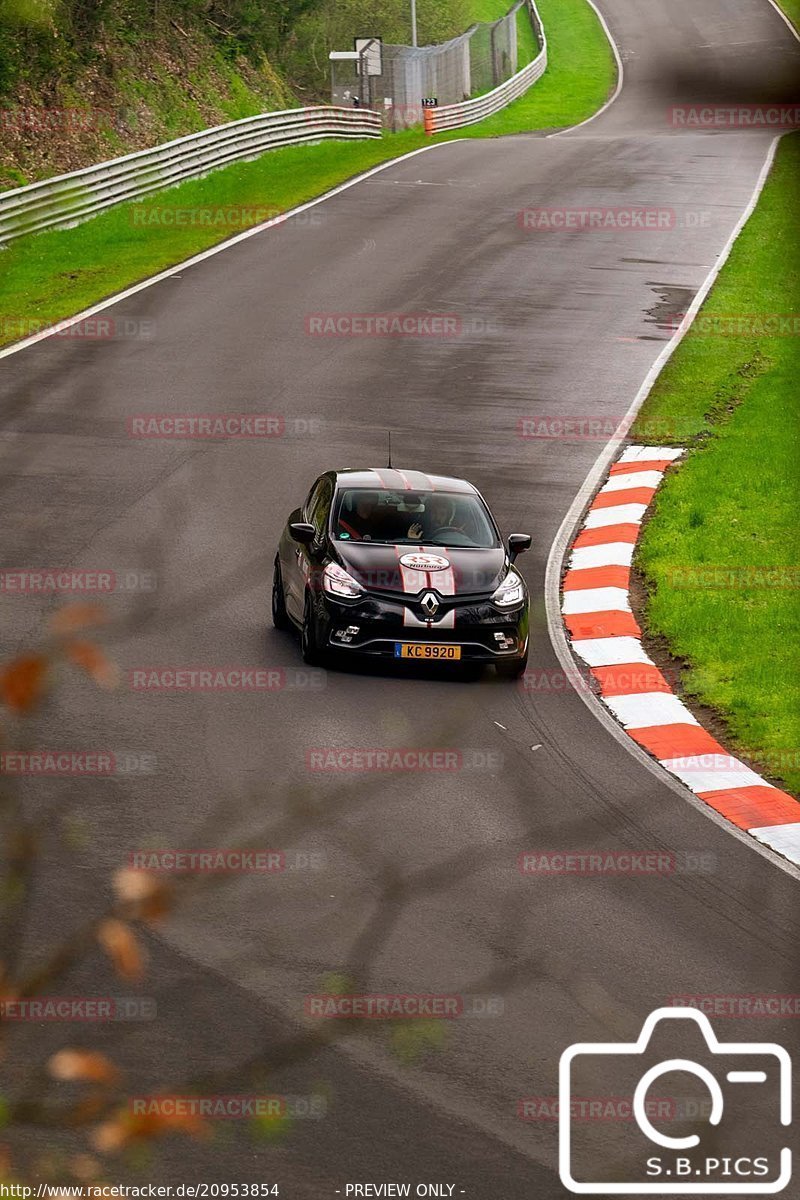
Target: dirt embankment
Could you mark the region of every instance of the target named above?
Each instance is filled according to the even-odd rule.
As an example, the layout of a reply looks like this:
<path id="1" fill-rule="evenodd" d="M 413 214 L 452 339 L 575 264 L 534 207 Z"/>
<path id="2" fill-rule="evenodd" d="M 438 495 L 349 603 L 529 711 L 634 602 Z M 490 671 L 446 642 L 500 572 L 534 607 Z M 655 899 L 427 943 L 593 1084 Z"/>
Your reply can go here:
<path id="1" fill-rule="evenodd" d="M 243 57 L 227 57 L 200 28 L 187 29 L 170 20 L 158 34 L 129 41 L 118 35 L 103 33 L 92 49 L 91 59 L 67 72 L 53 70 L 14 79 L 11 87 L 0 97 L 0 190 L 16 187 L 155 145 L 207 127 L 261 112 L 289 107 L 302 103 L 264 55 L 256 63 Z M 0 28 L 0 42 L 9 32 Z"/>

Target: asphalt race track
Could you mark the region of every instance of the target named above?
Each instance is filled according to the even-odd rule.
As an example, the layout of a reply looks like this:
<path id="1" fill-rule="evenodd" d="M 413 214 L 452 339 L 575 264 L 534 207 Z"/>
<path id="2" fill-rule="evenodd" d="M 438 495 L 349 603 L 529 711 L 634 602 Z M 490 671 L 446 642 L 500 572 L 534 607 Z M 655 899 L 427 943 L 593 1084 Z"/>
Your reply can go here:
<path id="1" fill-rule="evenodd" d="M 353 975 L 362 991 L 501 997 L 503 1012 L 449 1021 L 444 1040 L 407 1062 L 405 1034 L 388 1021 L 269 1075 L 269 1089 L 296 1094 L 327 1088 L 325 1119 L 296 1121 L 285 1140 L 253 1144 L 234 1121 L 213 1144 L 171 1141 L 159 1151 L 158 1180 L 272 1180 L 297 1200 L 332 1197 L 350 1181 L 452 1182 L 457 1197 L 552 1200 L 567 1194 L 557 1175 L 556 1122 L 520 1120 L 519 1098 L 556 1095 L 559 1055 L 573 1041 L 633 1040 L 648 1013 L 677 995 L 789 994 L 797 987 L 800 938 L 795 880 L 642 767 L 569 689 L 528 690 L 494 679 L 333 670 L 307 687 L 297 644 L 269 626 L 270 569 L 280 526 L 322 469 L 384 463 L 387 428 L 392 428 L 395 465 L 468 477 L 485 493 L 505 532 L 531 532 L 534 550 L 519 561 L 536 601 L 530 669 L 556 681 L 560 669 L 544 624 L 543 575 L 551 542 L 605 439 L 519 437 L 521 417 L 618 422 L 671 333 L 667 316 L 687 310 L 750 199 L 774 134 L 761 131 L 695 132 L 669 124 L 669 106 L 696 102 L 749 103 L 785 97 L 800 47 L 768 0 L 600 0 L 625 64 L 625 86 L 613 105 L 589 124 L 561 135 L 452 142 L 395 163 L 289 221 L 260 233 L 109 308 L 114 319 L 153 323 L 150 338 L 50 339 L 0 361 L 2 565 L 154 570 L 158 590 L 109 601 L 136 619 L 114 648 L 122 667 L 211 665 L 286 668 L 286 685 L 273 693 L 105 694 L 76 678 L 66 684 L 57 723 L 43 715 L 38 744 L 149 752 L 157 759 L 155 774 L 88 780 L 29 780 L 27 797 L 58 814 L 47 858 L 49 907 L 31 918 L 31 937 L 66 933 L 131 852 L 145 847 L 196 847 L 240 843 L 320 854 L 325 865 L 264 877 L 244 875 L 205 889 L 153 939 L 147 993 L 158 999 L 159 1019 L 126 1027 L 122 1056 L 139 1091 L 226 1068 L 243 1092 L 238 1067 L 305 1026 L 303 999 L 337 971 Z M 160 413 L 279 413 L 287 424 L 283 438 L 228 441 L 139 440 L 127 435 L 128 417 Z M 594 849 L 674 852 L 680 869 L 665 876 L 524 877 L 516 866 L 522 851 Z M 450 747 L 464 752 L 460 770 L 371 774 L 309 772 L 307 751 L 328 747 Z M 318 337 L 306 333 L 306 317 L 324 312 L 457 314 L 463 333 L 449 338 Z M 521 229 L 523 208 L 651 205 L 675 214 L 670 227 L 605 231 Z M 2 595 L 3 654 L 40 636 L 50 603 Z M 729 1040 L 773 1040 L 797 1050 L 796 1021 L 721 1020 Z M 610 1172 L 630 1127 L 613 1121 L 591 1131 L 598 1170 Z M 768 1105 L 754 1104 L 732 1136 L 769 1129 Z M 90 990 L 121 989 L 94 963 Z"/>

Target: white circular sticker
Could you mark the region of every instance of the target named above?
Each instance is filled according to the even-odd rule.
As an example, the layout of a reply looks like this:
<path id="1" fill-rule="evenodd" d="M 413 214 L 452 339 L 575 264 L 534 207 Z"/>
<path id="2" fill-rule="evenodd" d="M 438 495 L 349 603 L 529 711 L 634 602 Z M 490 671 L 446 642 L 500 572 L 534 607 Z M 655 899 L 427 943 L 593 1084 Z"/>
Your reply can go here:
<path id="1" fill-rule="evenodd" d="M 428 553 L 419 552 L 403 555 L 399 560 L 401 565 L 411 569 L 422 571 L 435 571 L 444 570 L 450 567 L 450 562 L 443 557 Z"/>

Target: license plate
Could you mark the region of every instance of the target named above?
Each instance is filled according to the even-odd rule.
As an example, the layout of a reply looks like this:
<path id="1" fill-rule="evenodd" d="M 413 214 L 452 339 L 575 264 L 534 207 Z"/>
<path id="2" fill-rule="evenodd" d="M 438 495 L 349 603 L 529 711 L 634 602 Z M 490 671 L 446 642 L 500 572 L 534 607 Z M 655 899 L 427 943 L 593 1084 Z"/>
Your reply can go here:
<path id="1" fill-rule="evenodd" d="M 413 659 L 436 660 L 448 660 L 452 661 L 461 659 L 461 647 L 457 645 L 428 643 L 395 643 L 395 657 Z"/>

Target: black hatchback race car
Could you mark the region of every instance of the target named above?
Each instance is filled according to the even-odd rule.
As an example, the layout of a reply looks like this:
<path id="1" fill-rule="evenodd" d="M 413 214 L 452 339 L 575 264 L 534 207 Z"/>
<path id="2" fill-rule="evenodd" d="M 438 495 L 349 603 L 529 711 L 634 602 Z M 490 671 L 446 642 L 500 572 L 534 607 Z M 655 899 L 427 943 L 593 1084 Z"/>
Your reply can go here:
<path id="1" fill-rule="evenodd" d="M 514 566 L 516 556 L 531 546 L 531 535 L 511 534 L 505 546 L 490 511 L 476 487 L 463 480 L 392 468 L 328 471 L 314 483 L 302 508 L 290 513 L 275 557 L 272 596 L 272 620 L 277 629 L 298 628 L 305 662 L 319 664 L 333 651 L 397 660 L 492 663 L 502 675 L 515 678 L 524 671 L 528 655 L 529 603 L 525 582 Z"/>

